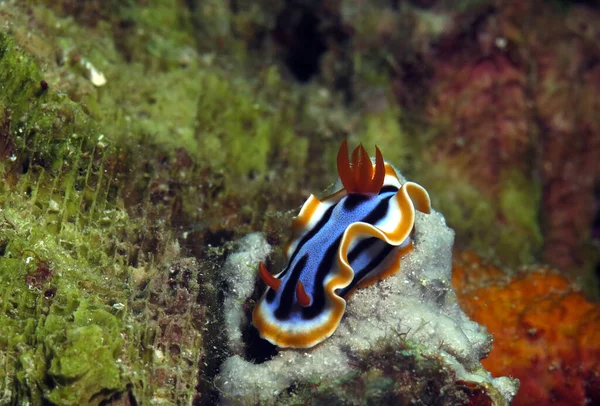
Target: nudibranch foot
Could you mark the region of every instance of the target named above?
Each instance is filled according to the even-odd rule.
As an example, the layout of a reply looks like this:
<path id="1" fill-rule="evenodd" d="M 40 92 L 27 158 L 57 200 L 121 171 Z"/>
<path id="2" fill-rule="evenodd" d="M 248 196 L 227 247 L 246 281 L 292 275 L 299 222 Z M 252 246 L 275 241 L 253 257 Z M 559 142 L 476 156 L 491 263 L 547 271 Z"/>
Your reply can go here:
<path id="1" fill-rule="evenodd" d="M 347 143 L 343 141 L 337 158 L 338 170 L 343 189 L 321 200 L 311 195 L 292 224 L 292 237 L 286 248 L 288 264 L 277 276 L 270 275 L 263 264 L 259 264 L 260 276 L 268 288 L 253 312 L 253 322 L 261 337 L 280 347 L 309 348 L 319 343 L 334 333 L 345 311 L 346 301 L 357 288 L 365 287 L 400 270 L 400 259 L 412 249 L 413 243 L 411 236 L 415 224 L 416 210 L 428 214 L 432 208 L 426 189 L 413 182 L 402 183 L 391 165 L 385 162 L 378 148 L 373 163 L 362 146 L 355 148 L 349 161 Z"/>

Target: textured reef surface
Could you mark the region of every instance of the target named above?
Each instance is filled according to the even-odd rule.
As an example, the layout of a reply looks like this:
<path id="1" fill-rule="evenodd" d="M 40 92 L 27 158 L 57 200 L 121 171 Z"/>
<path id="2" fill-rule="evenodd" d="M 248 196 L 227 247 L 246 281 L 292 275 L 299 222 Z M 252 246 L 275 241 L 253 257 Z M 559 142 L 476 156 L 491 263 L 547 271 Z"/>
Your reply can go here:
<path id="1" fill-rule="evenodd" d="M 358 392 L 374 403 L 501 404 L 513 395 L 515 382 L 499 377 L 513 375 L 522 381 L 514 402 L 581 404 L 598 402 L 598 300 L 600 153 L 600 8 L 592 2 L 550 1 L 433 0 L 313 1 L 129 0 L 0 0 L 0 404 L 98 405 L 256 403 L 351 403 Z M 257 277 L 256 263 L 267 258 L 272 269 L 282 269 L 290 220 L 310 193 L 320 194 L 335 181 L 335 155 L 342 139 L 371 148 L 376 144 L 406 177 L 426 187 L 439 214 L 418 218 L 420 247 L 406 258 L 403 273 L 356 293 L 338 332 L 314 352 L 327 355 L 277 350 L 261 341 L 247 320 L 263 288 Z M 459 300 L 450 286 L 450 250 L 454 239 L 454 250 L 476 252 L 476 257 L 458 255 L 451 278 Z"/>

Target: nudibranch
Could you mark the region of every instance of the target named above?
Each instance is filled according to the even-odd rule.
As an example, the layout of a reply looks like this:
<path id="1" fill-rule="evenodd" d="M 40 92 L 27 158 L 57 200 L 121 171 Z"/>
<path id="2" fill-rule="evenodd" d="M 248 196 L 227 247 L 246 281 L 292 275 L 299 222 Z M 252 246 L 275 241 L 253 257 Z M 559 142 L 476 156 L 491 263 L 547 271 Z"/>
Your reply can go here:
<path id="1" fill-rule="evenodd" d="M 393 167 L 385 161 L 377 147 L 374 163 L 361 145 L 355 148 L 350 163 L 346 140 L 340 147 L 337 158 L 337 169 L 343 188 L 335 193 L 321 200 L 311 194 L 292 223 L 292 237 L 286 248 L 288 264 L 278 275 L 271 275 L 262 263 L 258 264 L 260 277 L 268 287 L 253 311 L 253 322 L 261 337 L 280 347 L 309 348 L 321 342 L 333 334 L 341 320 L 346 308 L 346 300 L 356 288 L 365 287 L 400 270 L 400 258 L 412 249 L 411 233 L 415 222 L 415 210 L 425 213 L 430 213 L 430 197 L 423 187 L 410 181 L 402 184 Z"/>

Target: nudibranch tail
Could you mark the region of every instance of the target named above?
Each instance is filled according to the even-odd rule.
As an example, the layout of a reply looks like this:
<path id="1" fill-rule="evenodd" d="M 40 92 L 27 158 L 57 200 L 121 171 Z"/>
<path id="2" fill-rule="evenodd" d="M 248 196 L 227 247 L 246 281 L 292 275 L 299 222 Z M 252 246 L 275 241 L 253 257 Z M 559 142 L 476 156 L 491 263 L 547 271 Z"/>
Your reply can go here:
<path id="1" fill-rule="evenodd" d="M 385 173 L 385 164 L 380 150 L 376 147 L 376 160 L 374 169 L 368 154 L 361 144 L 352 151 L 352 162 L 349 162 L 347 140 L 344 140 L 339 148 L 337 159 L 337 167 L 341 182 L 348 194 L 374 194 L 378 193 L 384 183 Z"/>

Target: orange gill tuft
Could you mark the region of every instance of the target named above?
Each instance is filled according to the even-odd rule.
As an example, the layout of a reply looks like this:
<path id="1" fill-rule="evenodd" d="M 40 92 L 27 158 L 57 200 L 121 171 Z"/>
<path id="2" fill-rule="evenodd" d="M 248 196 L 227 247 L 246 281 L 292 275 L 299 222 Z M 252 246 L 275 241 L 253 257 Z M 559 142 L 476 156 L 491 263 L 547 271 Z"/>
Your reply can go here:
<path id="1" fill-rule="evenodd" d="M 358 194 L 377 194 L 381 188 L 383 184 L 385 176 L 385 167 L 382 155 L 379 149 L 376 146 L 376 160 L 374 169 L 372 163 L 365 149 L 361 144 L 353 150 L 351 163 L 348 156 L 348 151 L 347 140 L 344 140 L 340 147 L 337 158 L 337 167 L 339 176 L 344 187 L 349 194 L 355 193 Z"/>

